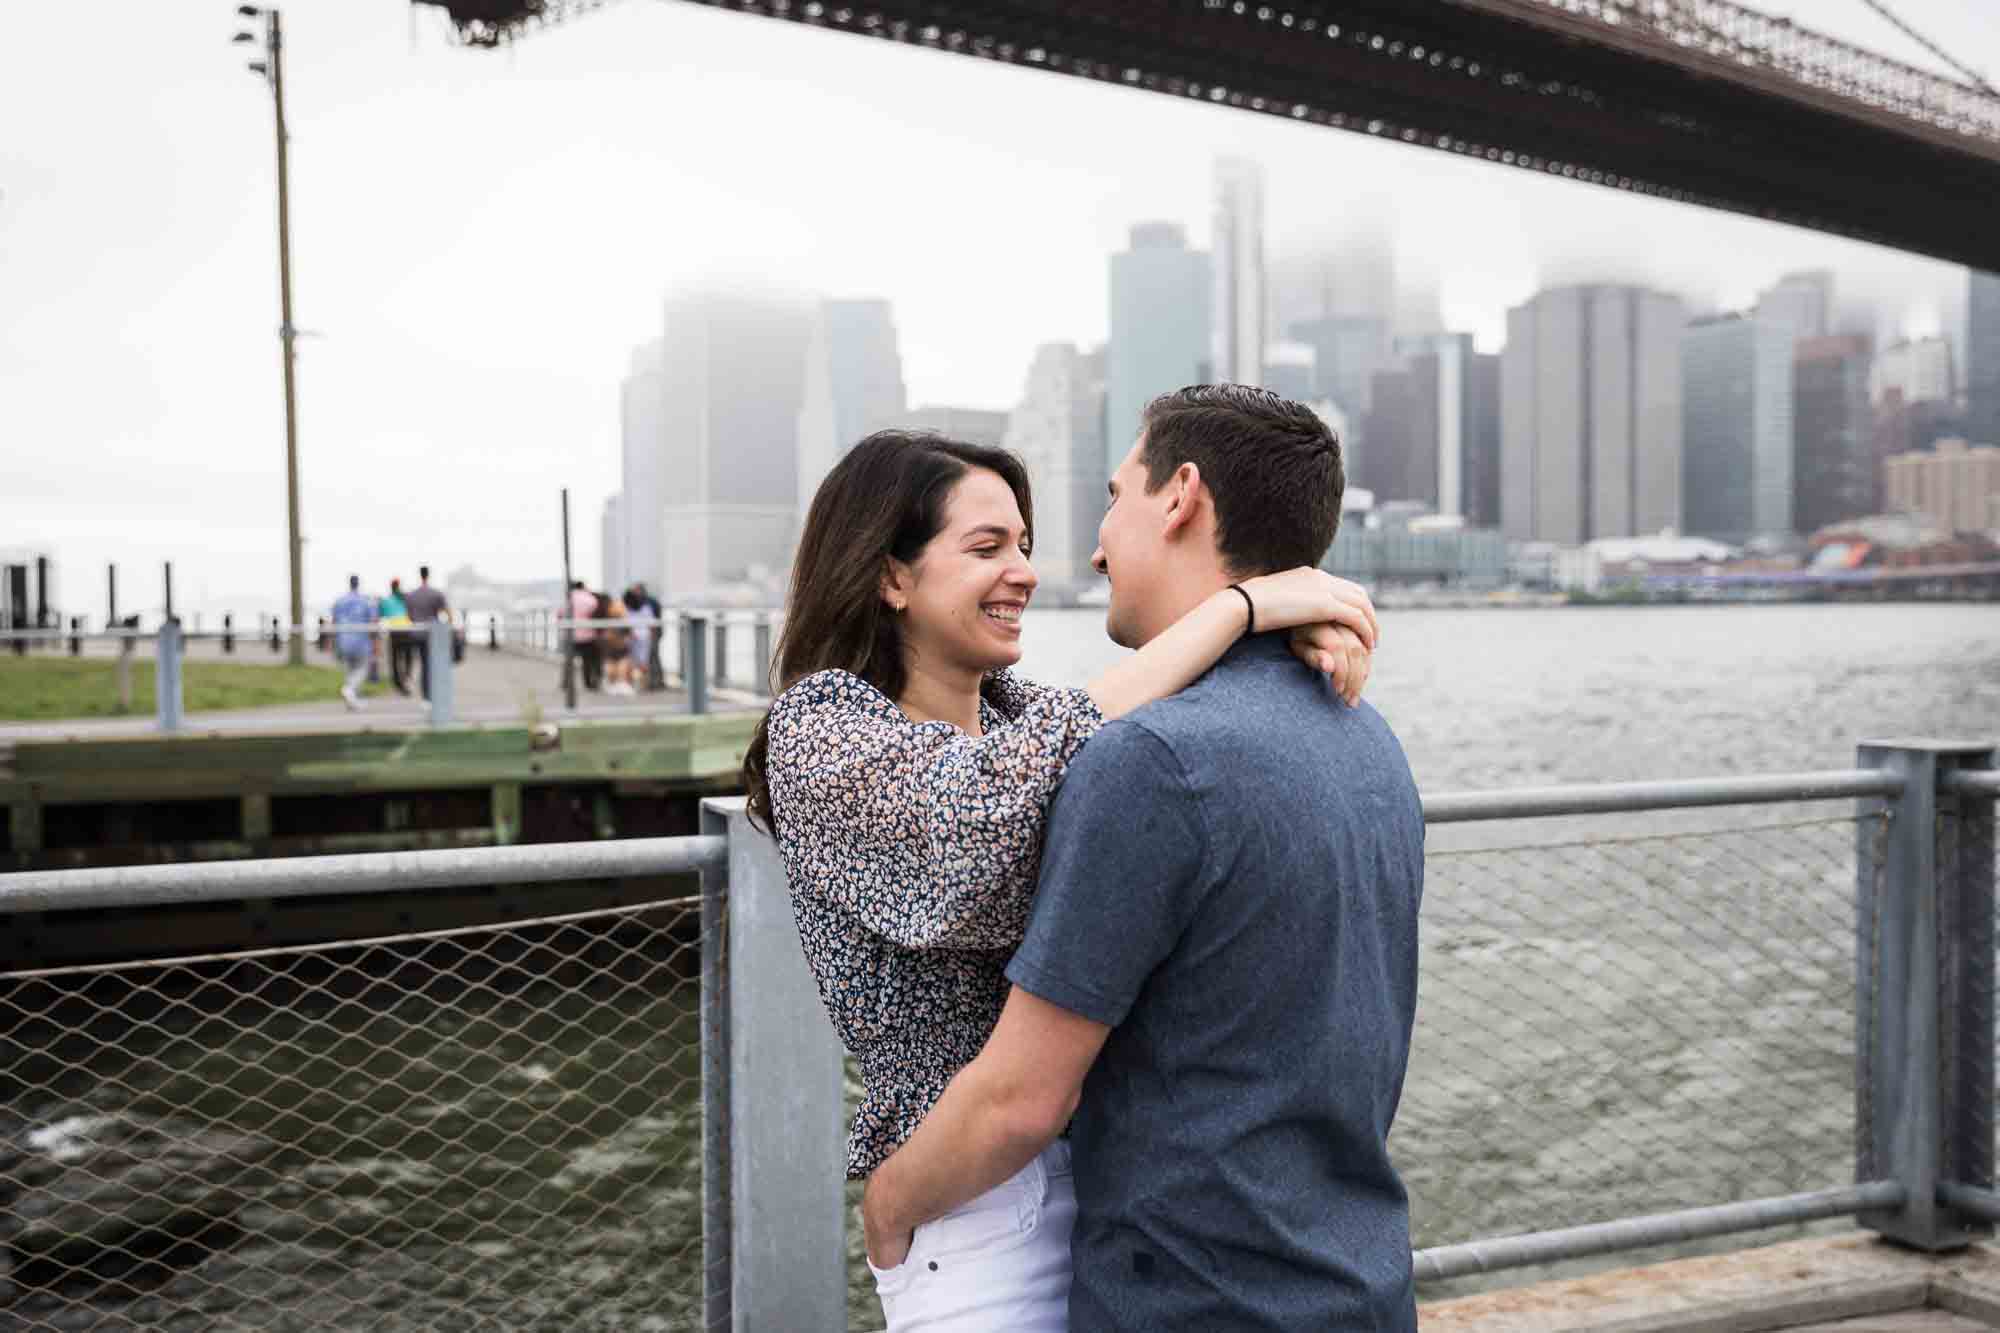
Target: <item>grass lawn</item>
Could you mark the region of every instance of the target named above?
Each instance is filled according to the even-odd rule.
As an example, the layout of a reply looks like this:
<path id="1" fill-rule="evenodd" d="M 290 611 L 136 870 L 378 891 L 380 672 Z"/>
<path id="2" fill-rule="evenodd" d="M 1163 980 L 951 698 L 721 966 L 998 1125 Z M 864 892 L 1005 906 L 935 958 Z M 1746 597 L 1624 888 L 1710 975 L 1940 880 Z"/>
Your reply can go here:
<path id="1" fill-rule="evenodd" d="M 118 712 L 116 661 L 106 658 L 72 658 L 0 652 L 0 721 L 37 721 L 115 716 Z M 189 714 L 311 701 L 336 701 L 343 674 L 337 667 L 321 665 L 291 666 L 191 661 L 183 663 L 183 709 Z M 147 716 L 155 712 L 154 662 L 136 655 L 132 663 L 132 715 Z"/>

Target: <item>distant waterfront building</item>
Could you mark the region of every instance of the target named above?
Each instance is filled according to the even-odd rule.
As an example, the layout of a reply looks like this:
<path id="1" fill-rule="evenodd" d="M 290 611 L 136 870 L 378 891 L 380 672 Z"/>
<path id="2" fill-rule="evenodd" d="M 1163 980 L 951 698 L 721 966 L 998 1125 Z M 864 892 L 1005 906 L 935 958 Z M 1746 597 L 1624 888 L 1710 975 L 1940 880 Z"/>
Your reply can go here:
<path id="1" fill-rule="evenodd" d="M 1885 465 L 1884 488 L 1889 511 L 1920 514 L 1947 533 L 2000 530 L 2000 446 L 1969 446 L 1965 440 L 1940 440 L 1932 452 L 1906 454 L 1889 459 Z"/>
<path id="2" fill-rule="evenodd" d="M 1969 437 L 1964 415 L 1953 403 L 1931 400 L 1907 402 L 1900 389 L 1892 388 L 1872 406 L 1873 455 L 1878 469 L 1890 458 L 1917 450 L 1930 450 L 1941 440 Z"/>
<path id="3" fill-rule="evenodd" d="M 801 522 L 815 492 L 835 463 L 861 438 L 898 420 L 908 408 L 896 330 L 889 302 L 882 300 L 821 300 L 813 314 L 798 420 L 798 464 L 797 497 Z"/>
<path id="4" fill-rule="evenodd" d="M 1212 250 L 1213 301 L 1212 306 L 1212 378 L 1217 381 L 1260 385 L 1265 370 L 1265 274 L 1263 240 L 1264 176 L 1260 165 L 1247 158 L 1223 157 L 1214 164 L 1214 232 Z"/>
<path id="5" fill-rule="evenodd" d="M 1881 402 L 1890 392 L 1899 392 L 1906 403 L 1933 402 L 1950 403 L 1955 399 L 1957 390 L 1951 344 L 1941 337 L 1897 341 L 1879 351 L 1871 374 L 1870 391 L 1871 401 Z"/>
<path id="6" fill-rule="evenodd" d="M 1020 403 L 1010 415 L 1003 444 L 1021 456 L 1028 467 L 1035 501 L 1034 565 L 1044 585 L 1059 597 L 1094 577 L 1090 567 L 1098 525 L 1105 508 L 1107 476 L 1103 435 L 1105 394 L 1103 350 L 1083 354 L 1073 344 L 1057 342 L 1038 347 L 1029 370 Z"/>
<path id="7" fill-rule="evenodd" d="M 1680 340 L 1685 315 L 1680 300 L 1670 295 L 1629 286 L 1583 285 L 1548 290 L 1508 312 L 1508 342 L 1501 356 L 1501 522 L 1509 539 L 1577 545 L 1597 538 L 1640 535 L 1682 525 L 1682 398 Z"/>
<path id="8" fill-rule="evenodd" d="M 621 590 L 632 582 L 647 582 L 650 590 L 654 582 L 634 573 L 627 559 L 625 525 L 623 521 L 622 496 L 613 494 L 605 499 L 602 510 L 600 531 L 601 539 L 602 589 Z"/>
<path id="9" fill-rule="evenodd" d="M 1793 374 L 1795 460 L 1793 470 L 1795 481 L 1791 531 L 1806 535 L 1839 521 L 1876 512 L 1879 508 L 1879 468 L 1874 454 L 1868 388 L 1871 353 L 1870 340 L 1860 335 L 1807 338 L 1796 345 Z"/>
<path id="10" fill-rule="evenodd" d="M 1499 357 L 1477 355 L 1469 334 L 1440 334 L 1399 340 L 1401 367 L 1375 374 L 1372 392 L 1374 408 L 1367 414 L 1356 469 L 1359 483 L 1385 501 L 1418 500 L 1439 517 L 1498 527 L 1500 442 Z"/>
<path id="11" fill-rule="evenodd" d="M 890 424 L 902 429 L 934 432 L 963 442 L 991 447 L 1000 446 L 1006 434 L 1009 414 L 1003 411 L 935 405 L 906 410 Z"/>
<path id="12" fill-rule="evenodd" d="M 1791 532 L 1793 500 L 1793 330 L 1789 322 L 1760 313 L 1713 316 L 1687 324 L 1682 336 L 1684 530 L 1693 535 L 1740 543 L 1759 535 L 1773 536 Z"/>
<path id="13" fill-rule="evenodd" d="M 673 294 L 666 303 L 662 407 L 670 450 L 667 491 L 674 499 L 662 510 L 663 556 L 659 595 L 663 601 L 689 602 L 749 583 L 767 595 L 775 592 L 788 560 L 797 518 L 798 427 L 813 309 L 805 301 L 782 296 L 693 289 Z M 628 520 L 636 534 L 646 520 L 635 508 Z"/>
<path id="14" fill-rule="evenodd" d="M 1966 371 L 1967 385 L 1967 436 L 1975 442 L 2000 445 L 2000 275 L 1973 270 L 1969 276 Z"/>
<path id="15" fill-rule="evenodd" d="M 1373 316 L 1329 315 L 1292 324 L 1287 331 L 1288 339 L 1313 348 L 1314 357 L 1315 393 L 1332 400 L 1357 419 L 1372 407 L 1372 379 L 1378 372 L 1393 368 L 1393 338 L 1388 320 Z"/>
<path id="16" fill-rule="evenodd" d="M 1114 471 L 1137 437 L 1143 406 L 1159 394 L 1211 379 L 1211 266 L 1208 254 L 1187 249 L 1185 230 L 1176 223 L 1150 222 L 1133 226 L 1128 250 L 1111 256 L 1105 448 L 1108 473 Z"/>
<path id="17" fill-rule="evenodd" d="M 634 350 L 621 388 L 621 464 L 622 486 L 619 496 L 618 566 L 625 577 L 647 582 L 650 589 L 662 586 L 664 572 L 663 517 L 668 498 L 670 461 L 675 447 L 668 427 L 667 378 L 664 342 L 656 339 Z"/>
<path id="18" fill-rule="evenodd" d="M 1832 332 L 1834 293 L 1834 274 L 1824 269 L 1797 272 L 1783 276 L 1777 284 L 1759 295 L 1757 306 L 1758 310 L 1790 327 L 1798 339 L 1823 338 Z"/>

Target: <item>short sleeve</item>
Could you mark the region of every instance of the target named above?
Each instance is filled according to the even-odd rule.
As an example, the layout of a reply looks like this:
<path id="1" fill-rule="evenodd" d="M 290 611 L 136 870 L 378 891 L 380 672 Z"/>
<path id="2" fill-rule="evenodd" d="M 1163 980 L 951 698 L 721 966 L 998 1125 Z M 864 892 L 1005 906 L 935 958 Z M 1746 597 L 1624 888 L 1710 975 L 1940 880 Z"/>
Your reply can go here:
<path id="1" fill-rule="evenodd" d="M 1038 890 L 1026 935 L 1007 970 L 1008 979 L 1030 993 L 1092 1021 L 1113 1027 L 1124 1019 L 1152 972 L 1174 949 L 1193 914 L 1200 894 L 1206 842 L 1197 796 L 1168 745 L 1140 724 L 1124 721 L 1107 724 L 1073 762 L 1050 810 Z"/>

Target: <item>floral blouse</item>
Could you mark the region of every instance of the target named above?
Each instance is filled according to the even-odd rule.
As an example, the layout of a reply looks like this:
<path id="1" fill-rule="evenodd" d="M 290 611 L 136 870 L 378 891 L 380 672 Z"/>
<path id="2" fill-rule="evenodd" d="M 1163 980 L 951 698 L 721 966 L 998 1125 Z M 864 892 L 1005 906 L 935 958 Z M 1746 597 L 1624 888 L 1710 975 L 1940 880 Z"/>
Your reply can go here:
<path id="1" fill-rule="evenodd" d="M 834 1027 L 861 1068 L 865 1092 L 848 1138 L 847 1175 L 865 1177 L 911 1134 L 956 1072 L 975 1057 L 996 1024 L 1008 987 L 1002 971 L 1023 936 L 1036 883 L 1047 804 L 1072 757 L 1104 721 L 1087 691 L 1039 686 L 1001 670 L 985 680 L 977 739 L 944 722 L 912 723 L 887 696 L 853 674 L 832 669 L 800 679 L 775 701 L 768 719 L 770 803 L 803 949 Z"/>

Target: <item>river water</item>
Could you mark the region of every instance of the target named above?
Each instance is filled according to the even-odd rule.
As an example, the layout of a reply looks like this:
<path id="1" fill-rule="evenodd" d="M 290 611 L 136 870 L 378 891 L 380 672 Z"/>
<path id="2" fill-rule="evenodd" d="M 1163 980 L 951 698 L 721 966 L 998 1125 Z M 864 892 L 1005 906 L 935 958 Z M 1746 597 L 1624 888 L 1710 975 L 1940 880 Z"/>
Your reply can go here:
<path id="1" fill-rule="evenodd" d="M 119 1115 L 224 1127 L 277 1145 L 212 1256 L 105 1287 L 78 1275 L 36 1291 L 0 1286 L 0 1327 L 675 1329 L 697 1326 L 699 1112 L 691 956 L 684 908 L 607 928 L 550 928 L 506 945 L 512 981 L 497 985 L 483 940 L 226 965 L 170 977 L 120 975 L 4 997 L 14 1018 L 80 1003 L 137 1057 L 12 1088 L 13 1133 Z M 1846 1183 L 1853 1169 L 1853 883 L 1881 834 L 1848 803 L 1435 828 L 1427 873 L 1422 1002 L 1409 1082 L 1392 1144 L 1411 1189 L 1419 1245 Z M 1411 611 L 1388 614 L 1369 697 L 1394 726 L 1426 791 L 1848 767 L 1864 737 L 2000 737 L 2000 607 L 1841 605 Z M 1076 685 L 1116 657 L 1095 610 L 1031 611 L 1024 668 L 1039 679 Z M 136 985 L 174 1001 L 133 1031 L 115 1027 Z M 865 1271 L 855 1268 L 854 1327 L 874 1327 Z M 269 1008 L 230 997 L 264 993 L 276 977 L 290 987 Z"/>

